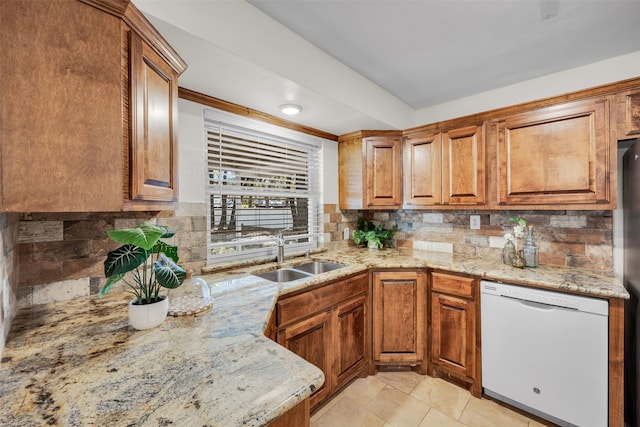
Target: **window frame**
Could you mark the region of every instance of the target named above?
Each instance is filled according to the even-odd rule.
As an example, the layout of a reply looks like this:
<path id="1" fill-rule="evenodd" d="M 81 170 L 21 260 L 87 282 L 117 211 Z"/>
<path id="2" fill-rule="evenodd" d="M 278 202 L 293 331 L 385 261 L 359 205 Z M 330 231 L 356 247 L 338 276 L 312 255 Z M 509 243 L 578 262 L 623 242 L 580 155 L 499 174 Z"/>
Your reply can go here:
<path id="1" fill-rule="evenodd" d="M 212 249 L 225 246 L 232 247 L 231 243 L 212 243 L 211 238 L 212 234 L 211 197 L 222 197 L 223 191 L 216 191 L 210 180 L 209 151 L 209 132 L 218 130 L 222 127 L 236 129 L 240 132 L 245 133 L 257 138 L 264 137 L 272 143 L 293 144 L 315 151 L 312 158 L 307 164 L 310 168 L 308 173 L 309 185 L 309 194 L 302 197 L 308 199 L 308 234 L 285 234 L 287 239 L 285 246 L 286 254 L 314 249 L 320 246 L 322 237 L 323 199 L 323 148 L 325 140 L 319 137 L 228 112 L 207 107 L 204 111 L 204 145 L 205 193 L 207 232 L 207 266 L 241 260 L 259 260 L 275 258 L 277 254 L 277 238 L 276 234 L 252 241 L 256 243 L 263 243 L 271 246 L 254 249 L 242 249 L 226 254 L 212 254 Z M 293 238 L 308 237 L 308 242 L 300 243 L 293 243 Z M 289 198 L 292 193 L 284 192 L 278 196 Z M 248 195 L 246 191 L 235 192 L 235 196 Z M 264 193 L 256 193 L 252 196 L 264 196 Z M 244 241 L 239 241 L 236 246 L 242 246 Z"/>

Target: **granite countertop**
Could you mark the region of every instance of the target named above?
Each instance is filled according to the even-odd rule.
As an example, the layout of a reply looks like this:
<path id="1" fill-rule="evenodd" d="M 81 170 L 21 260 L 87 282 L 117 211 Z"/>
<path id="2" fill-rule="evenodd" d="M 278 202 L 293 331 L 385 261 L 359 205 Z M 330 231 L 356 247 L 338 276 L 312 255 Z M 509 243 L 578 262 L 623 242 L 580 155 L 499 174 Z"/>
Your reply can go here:
<path id="1" fill-rule="evenodd" d="M 196 316 L 170 317 L 158 328 L 137 332 L 128 326 L 126 305 L 130 294 L 114 292 L 103 299 L 93 296 L 23 309 L 14 320 L 0 366 L 0 425 L 32 426 L 49 425 L 82 426 L 89 425 L 264 426 L 310 395 L 323 381 L 322 371 L 263 336 L 278 296 L 375 268 L 407 268 L 430 267 L 514 283 L 610 298 L 629 298 L 628 294 L 618 279 L 586 270 L 545 267 L 534 269 L 516 269 L 492 260 L 473 259 L 449 254 L 394 249 L 378 251 L 353 248 L 317 254 L 314 259 L 338 262 L 348 267 L 311 277 L 281 284 L 271 283 L 249 274 L 275 268 L 276 264 L 245 266 L 204 275 L 212 290 L 213 308 Z M 298 259 L 287 262 L 284 266 L 307 261 Z"/>

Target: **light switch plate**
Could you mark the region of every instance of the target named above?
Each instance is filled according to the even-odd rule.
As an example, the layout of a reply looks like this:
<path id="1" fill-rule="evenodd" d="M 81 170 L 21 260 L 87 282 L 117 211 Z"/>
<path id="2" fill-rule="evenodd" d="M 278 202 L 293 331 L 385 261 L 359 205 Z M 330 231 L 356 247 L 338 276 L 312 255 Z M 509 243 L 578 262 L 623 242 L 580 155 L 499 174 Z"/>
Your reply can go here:
<path id="1" fill-rule="evenodd" d="M 470 215 L 470 229 L 480 230 L 480 216 L 478 215 Z"/>
<path id="2" fill-rule="evenodd" d="M 343 233 L 343 238 L 344 240 L 348 240 L 350 237 L 350 229 L 348 228 L 344 228 Z"/>

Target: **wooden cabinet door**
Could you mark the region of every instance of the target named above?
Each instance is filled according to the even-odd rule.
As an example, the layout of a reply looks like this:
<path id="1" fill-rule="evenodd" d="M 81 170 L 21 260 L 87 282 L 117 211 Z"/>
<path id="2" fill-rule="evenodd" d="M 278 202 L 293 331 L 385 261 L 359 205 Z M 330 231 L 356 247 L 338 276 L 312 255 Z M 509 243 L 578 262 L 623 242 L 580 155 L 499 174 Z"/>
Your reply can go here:
<path id="1" fill-rule="evenodd" d="M 0 1 L 0 81 L 0 212 L 67 212 L 118 211 L 122 209 L 123 168 L 122 63 L 121 21 L 115 17 L 81 2 L 73 1 L 39 2 L 27 0 Z"/>
<path id="2" fill-rule="evenodd" d="M 430 363 L 429 375 L 434 376 L 454 377 L 459 382 L 470 384 L 471 393 L 475 396 L 480 397 L 482 393 L 480 362 L 479 312 L 478 308 L 479 294 L 479 281 L 478 277 L 472 277 L 441 271 L 431 271 L 429 279 L 430 294 L 429 337 Z"/>
<path id="3" fill-rule="evenodd" d="M 435 365 L 440 365 L 449 371 L 471 379 L 475 378 L 476 318 L 475 301 L 433 292 L 431 302 L 431 320 L 432 324 L 431 335 L 431 347 L 432 358 L 431 362 Z"/>
<path id="4" fill-rule="evenodd" d="M 399 208 L 402 204 L 402 164 L 401 151 L 402 149 L 400 137 L 394 137 L 384 136 L 382 137 L 368 137 L 363 140 L 366 151 L 365 172 L 364 170 L 366 191 L 365 203 L 367 208 L 374 208 L 378 207 L 387 208 Z"/>
<path id="5" fill-rule="evenodd" d="M 368 351 L 367 328 L 368 323 L 367 302 L 367 296 L 364 295 L 341 304 L 333 310 L 334 322 L 334 341 L 333 345 L 334 371 L 334 387 L 338 388 L 347 383 L 364 369 L 368 362 Z"/>
<path id="6" fill-rule="evenodd" d="M 442 203 L 442 190 L 441 169 L 442 157 L 440 133 L 421 133 L 406 137 L 403 143 L 404 202 L 405 206 L 410 208 L 437 205 Z"/>
<path id="7" fill-rule="evenodd" d="M 332 357 L 331 350 L 332 346 L 331 321 L 331 317 L 330 312 L 322 312 L 311 317 L 293 324 L 279 331 L 277 335 L 277 342 L 284 347 L 321 369 L 325 376 L 325 381 L 323 385 L 311 395 L 311 407 L 314 407 L 325 399 L 332 389 Z"/>
<path id="8" fill-rule="evenodd" d="M 130 47 L 131 73 L 131 122 L 130 181 L 130 196 L 132 200 L 172 202 L 177 201 L 177 105 L 178 93 L 177 74 L 160 56 L 136 34 L 131 33 Z"/>
<path id="9" fill-rule="evenodd" d="M 623 139 L 640 136 L 640 89 L 635 89 L 633 90 L 625 91 L 619 95 L 618 108 L 617 117 L 618 115 L 618 139 Z"/>
<path id="10" fill-rule="evenodd" d="M 424 356 L 426 313 L 426 278 L 424 273 L 412 271 L 396 272 L 373 272 L 373 353 L 374 361 L 383 364 L 421 364 L 424 360 Z"/>
<path id="11" fill-rule="evenodd" d="M 610 169 L 612 152 L 609 142 L 609 103 L 607 99 L 591 99 L 510 116 L 497 122 L 497 147 L 499 194 L 499 205 L 558 205 L 610 203 Z"/>
<path id="12" fill-rule="evenodd" d="M 481 205 L 485 203 L 485 164 L 484 125 L 473 125 L 444 132 L 442 138 L 442 171 L 443 203 L 449 205 Z"/>

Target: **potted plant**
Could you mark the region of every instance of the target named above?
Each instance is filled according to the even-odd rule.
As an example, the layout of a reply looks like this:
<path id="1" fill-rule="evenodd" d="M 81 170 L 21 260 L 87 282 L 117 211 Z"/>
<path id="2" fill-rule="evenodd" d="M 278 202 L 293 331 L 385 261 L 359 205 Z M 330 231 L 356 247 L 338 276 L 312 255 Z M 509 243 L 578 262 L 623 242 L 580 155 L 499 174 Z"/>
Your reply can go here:
<path id="1" fill-rule="evenodd" d="M 368 248 L 374 248 L 393 247 L 393 243 L 392 239 L 397 231 L 397 227 L 396 225 L 391 229 L 386 229 L 382 227 L 382 225 L 375 226 L 371 221 L 366 220 L 363 218 L 359 218 L 357 228 L 352 235 L 352 239 L 356 245 L 366 244 Z"/>
<path id="2" fill-rule="evenodd" d="M 166 243 L 160 239 L 173 237 L 175 231 L 167 227 L 144 222 L 133 228 L 108 231 L 109 238 L 123 245 L 117 249 L 109 252 L 104 263 L 104 272 L 107 279 L 100 291 L 101 298 L 108 293 L 114 284 L 122 280 L 128 286 L 127 290 L 136 297 L 129 302 L 129 321 L 134 328 L 139 330 L 152 328 L 159 325 L 165 320 L 168 309 L 168 296 L 159 294 L 161 287 L 172 289 L 179 287 L 184 281 L 186 277 L 186 271 L 176 263 L 179 259 L 177 247 Z"/>

